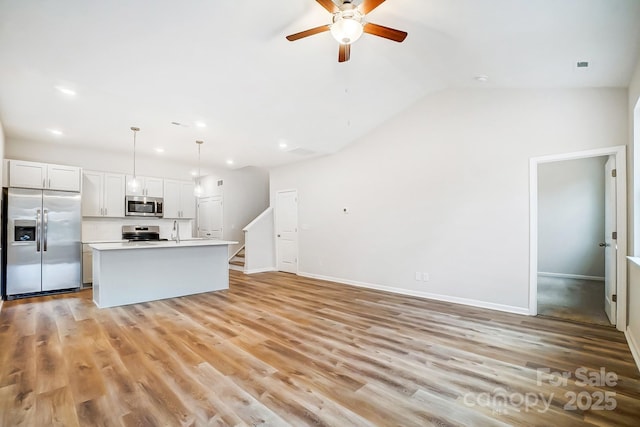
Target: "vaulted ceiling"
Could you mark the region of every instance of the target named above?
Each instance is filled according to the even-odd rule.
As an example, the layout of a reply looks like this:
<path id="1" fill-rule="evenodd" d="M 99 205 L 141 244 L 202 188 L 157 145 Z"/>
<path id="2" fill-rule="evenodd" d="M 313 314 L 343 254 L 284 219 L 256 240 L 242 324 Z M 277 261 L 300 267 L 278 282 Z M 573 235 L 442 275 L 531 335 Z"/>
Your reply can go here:
<path id="1" fill-rule="evenodd" d="M 139 126 L 138 149 L 144 153 L 193 162 L 197 155 L 195 140 L 203 139 L 202 160 L 211 165 L 223 165 L 232 158 L 233 168 L 251 165 L 269 167 L 339 150 L 433 91 L 449 88 L 542 88 L 627 87 L 640 47 L 640 0 L 388 0 L 368 15 L 366 20 L 409 32 L 403 44 L 366 34 L 352 46 L 350 62 L 338 63 L 338 45 L 328 32 L 293 42 L 284 39 L 289 34 L 330 23 L 330 14 L 314 0 L 117 0 L 103 1 L 1 0 L 0 5 L 0 117 L 8 140 L 27 140 L 131 152 L 132 144 L 131 126 Z M 576 68 L 578 61 L 589 61 L 589 68 Z M 59 88 L 73 89 L 76 95 L 63 94 Z M 489 78 L 485 83 L 475 79 L 482 74 Z"/>

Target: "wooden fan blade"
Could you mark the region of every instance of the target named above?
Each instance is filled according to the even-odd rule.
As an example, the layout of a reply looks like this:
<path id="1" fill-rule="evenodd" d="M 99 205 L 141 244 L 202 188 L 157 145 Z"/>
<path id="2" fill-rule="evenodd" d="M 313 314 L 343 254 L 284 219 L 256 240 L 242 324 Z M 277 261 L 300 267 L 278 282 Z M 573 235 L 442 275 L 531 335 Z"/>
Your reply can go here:
<path id="1" fill-rule="evenodd" d="M 339 11 L 339 9 L 336 5 L 332 0 L 316 0 L 319 4 L 323 6 L 326 10 L 333 14 Z"/>
<path id="2" fill-rule="evenodd" d="M 345 62 L 349 60 L 350 58 L 350 44 L 340 44 L 339 47 L 339 55 L 338 62 Z"/>
<path id="3" fill-rule="evenodd" d="M 363 0 L 359 8 L 362 13 L 366 15 L 366 14 L 370 12 L 376 8 L 386 0 Z"/>
<path id="4" fill-rule="evenodd" d="M 398 42 L 403 42 L 409 33 L 402 31 L 387 27 L 371 23 L 366 23 L 363 28 L 363 32 L 374 35 Z"/>
<path id="5" fill-rule="evenodd" d="M 306 37 L 320 33 L 325 32 L 330 30 L 330 26 L 328 25 L 324 25 L 322 26 L 321 26 L 310 29 L 297 33 L 287 36 L 286 35 L 287 40 L 292 41 L 293 41 Z"/>

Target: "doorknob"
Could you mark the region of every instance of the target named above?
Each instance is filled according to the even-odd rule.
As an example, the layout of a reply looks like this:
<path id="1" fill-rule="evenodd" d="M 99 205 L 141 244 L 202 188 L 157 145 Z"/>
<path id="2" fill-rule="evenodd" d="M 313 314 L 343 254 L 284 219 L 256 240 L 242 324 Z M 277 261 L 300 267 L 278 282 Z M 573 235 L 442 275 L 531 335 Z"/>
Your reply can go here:
<path id="1" fill-rule="evenodd" d="M 280 235 L 279 233 L 277 236 L 278 238 L 282 236 Z"/>
<path id="2" fill-rule="evenodd" d="M 604 243 L 599 243 L 599 247 L 604 247 L 608 246 L 608 244 L 603 242 Z"/>

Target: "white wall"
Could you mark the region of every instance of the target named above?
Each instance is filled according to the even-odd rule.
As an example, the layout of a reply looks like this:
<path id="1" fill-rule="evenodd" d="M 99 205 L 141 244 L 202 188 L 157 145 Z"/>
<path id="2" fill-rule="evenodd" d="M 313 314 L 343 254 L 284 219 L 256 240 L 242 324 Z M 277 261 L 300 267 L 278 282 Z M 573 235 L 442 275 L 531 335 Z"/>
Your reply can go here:
<path id="1" fill-rule="evenodd" d="M 628 97 L 628 107 L 630 120 L 629 131 L 630 145 L 633 151 L 633 155 L 628 157 L 633 160 L 630 171 L 629 203 L 630 211 L 629 218 L 633 218 L 629 234 L 631 244 L 628 246 L 634 249 L 633 256 L 640 257 L 640 128 L 640 59 L 639 59 L 629 86 Z M 629 274 L 628 303 L 628 318 L 627 335 L 640 370 L 640 273 L 637 266 L 631 265 Z"/>
<path id="2" fill-rule="evenodd" d="M 580 276 L 604 277 L 604 250 L 597 245 L 604 240 L 604 166 L 607 156 L 539 164 L 538 170 L 538 272 L 566 274 Z"/>
<path id="3" fill-rule="evenodd" d="M 126 153 L 73 146 L 63 144 L 35 142 L 26 140 L 8 139 L 5 152 L 5 158 L 52 163 L 66 165 L 78 166 L 91 170 L 128 174 L 132 174 L 133 166 L 133 153 Z M 194 163 L 183 163 L 174 161 L 161 155 L 155 156 L 146 156 L 138 154 L 136 158 L 136 175 L 185 180 L 192 180 L 191 171 L 197 168 L 197 160 L 194 154 Z M 215 172 L 203 169 L 203 174 Z"/>
<path id="4" fill-rule="evenodd" d="M 224 192 L 224 221 L 225 239 L 243 242 L 244 238 L 241 229 L 269 205 L 269 178 L 267 170 L 251 167 L 234 170 L 228 170 L 203 167 L 202 174 L 210 175 L 203 178 L 203 188 L 211 195 Z M 79 166 L 86 169 L 119 173 L 132 173 L 132 154 L 115 152 L 107 150 L 102 151 L 59 144 L 46 144 L 23 140 L 9 139 L 6 145 L 6 158 Z M 138 175 L 185 180 L 192 180 L 191 171 L 197 168 L 197 159 L 193 164 L 176 162 L 161 156 L 139 156 L 136 162 L 136 171 Z M 83 240 L 96 240 L 113 238 L 120 224 L 141 223 L 136 220 L 122 220 L 88 219 L 83 227 Z M 191 235 L 192 230 L 191 221 L 181 221 L 181 234 L 183 238 Z M 155 220 L 164 236 L 173 220 Z M 219 188 L 214 184 L 219 179 L 224 180 L 224 186 Z M 142 220 L 146 224 L 152 224 L 154 220 Z M 240 246 L 229 247 L 231 251 Z"/>
<path id="5" fill-rule="evenodd" d="M 233 175 L 225 174 L 211 175 L 203 178 L 202 185 L 204 192 L 203 196 L 223 195 L 223 240 L 238 241 L 238 245 L 229 245 L 230 256 L 238 251 L 244 244 L 244 234 L 242 229 L 261 213 L 269 206 L 269 174 L 266 170 L 254 167 L 248 167 L 234 171 Z M 217 185 L 218 180 L 224 181 L 222 186 Z"/>
<path id="6" fill-rule="evenodd" d="M 299 197 L 299 271 L 304 273 L 381 286 L 398 291 L 422 294 L 527 313 L 529 290 L 529 161 L 531 157 L 626 144 L 627 138 L 627 109 L 626 90 L 619 89 L 566 90 L 448 90 L 429 96 L 340 153 L 271 170 L 272 206 L 276 190 L 297 188 Z M 417 271 L 430 273 L 428 282 L 414 280 Z M 342 207 L 350 207 L 350 214 L 342 214 Z"/>

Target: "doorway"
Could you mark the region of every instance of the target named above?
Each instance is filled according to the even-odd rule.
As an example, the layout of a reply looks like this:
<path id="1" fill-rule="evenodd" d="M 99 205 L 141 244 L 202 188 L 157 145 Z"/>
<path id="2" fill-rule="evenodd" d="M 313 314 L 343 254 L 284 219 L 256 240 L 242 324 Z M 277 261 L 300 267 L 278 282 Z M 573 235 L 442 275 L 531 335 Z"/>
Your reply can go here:
<path id="1" fill-rule="evenodd" d="M 287 190 L 285 191 L 278 191 L 276 195 L 276 208 L 275 212 L 276 232 L 276 248 L 277 270 L 297 274 L 298 270 L 298 203 L 297 190 Z"/>
<path id="2" fill-rule="evenodd" d="M 626 180 L 625 146 L 603 149 L 534 158 L 530 161 L 530 313 L 604 325 L 615 325 L 622 331 L 626 322 Z"/>
<path id="3" fill-rule="evenodd" d="M 607 249 L 604 242 L 605 228 L 605 206 L 610 205 L 605 202 L 606 184 L 616 179 L 606 174 L 605 163 L 611 174 L 611 164 L 616 161 L 609 156 L 587 158 L 543 163 L 538 166 L 538 314 L 567 320 L 604 325 L 612 325 L 605 311 L 605 283 L 615 286 L 615 279 L 611 281 L 612 271 L 607 275 L 605 271 L 605 252 L 613 249 L 610 244 Z"/>

